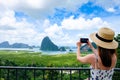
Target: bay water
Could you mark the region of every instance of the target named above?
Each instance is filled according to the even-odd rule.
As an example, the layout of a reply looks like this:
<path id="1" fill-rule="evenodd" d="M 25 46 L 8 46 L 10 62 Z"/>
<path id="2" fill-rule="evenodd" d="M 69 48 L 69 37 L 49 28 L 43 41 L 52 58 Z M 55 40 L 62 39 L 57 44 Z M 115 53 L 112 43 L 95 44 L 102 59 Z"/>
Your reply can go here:
<path id="1" fill-rule="evenodd" d="M 73 50 L 72 48 L 72 51 L 67 50 L 65 51 L 43 51 L 39 49 L 41 48 L 31 48 L 33 49 L 27 48 L 0 48 L 0 50 L 6 50 L 10 51 L 8 50 L 13 51 L 28 51 L 32 53 L 33 52 L 41 52 L 43 54 L 50 55 L 61 54 L 65 54 L 71 52 L 76 52 L 76 51 L 75 47 Z"/>

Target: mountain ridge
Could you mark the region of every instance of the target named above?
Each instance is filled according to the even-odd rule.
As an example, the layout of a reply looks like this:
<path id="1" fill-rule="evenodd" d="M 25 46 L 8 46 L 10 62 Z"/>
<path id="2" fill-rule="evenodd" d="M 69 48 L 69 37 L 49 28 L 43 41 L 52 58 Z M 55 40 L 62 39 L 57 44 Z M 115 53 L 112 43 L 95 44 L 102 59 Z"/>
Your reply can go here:
<path id="1" fill-rule="evenodd" d="M 45 37 L 44 37 L 41 43 L 40 51 L 41 50 L 46 51 L 66 51 L 65 47 L 59 47 L 51 41 L 49 37 L 47 36 Z"/>
<path id="2" fill-rule="evenodd" d="M 0 48 L 31 48 L 32 46 L 27 45 L 29 44 L 21 43 L 17 43 L 9 44 L 9 42 L 7 41 L 2 42 L 0 44 Z"/>

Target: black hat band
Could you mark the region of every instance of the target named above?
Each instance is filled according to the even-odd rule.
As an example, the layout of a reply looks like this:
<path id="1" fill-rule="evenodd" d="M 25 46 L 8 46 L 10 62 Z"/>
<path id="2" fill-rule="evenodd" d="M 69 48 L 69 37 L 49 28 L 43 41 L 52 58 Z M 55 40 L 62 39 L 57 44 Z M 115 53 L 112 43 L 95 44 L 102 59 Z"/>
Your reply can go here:
<path id="1" fill-rule="evenodd" d="M 107 42 L 112 42 L 114 40 L 108 40 L 101 37 L 96 33 L 96 37 L 102 41 Z"/>

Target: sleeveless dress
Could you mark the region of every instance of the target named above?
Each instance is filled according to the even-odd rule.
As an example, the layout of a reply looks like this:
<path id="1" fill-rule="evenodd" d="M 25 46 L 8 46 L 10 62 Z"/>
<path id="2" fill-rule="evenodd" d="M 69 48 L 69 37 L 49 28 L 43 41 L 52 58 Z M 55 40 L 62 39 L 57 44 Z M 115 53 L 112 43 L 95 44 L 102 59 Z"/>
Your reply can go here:
<path id="1" fill-rule="evenodd" d="M 100 70 L 99 68 L 95 69 L 94 67 L 93 69 L 91 65 L 91 71 L 90 69 L 91 76 L 90 80 L 112 80 L 112 77 L 114 72 L 114 68 L 113 68 L 109 70 Z M 95 66 L 97 66 L 98 67 L 97 62 L 98 62 L 98 58 L 97 54 L 95 54 L 96 60 Z"/>

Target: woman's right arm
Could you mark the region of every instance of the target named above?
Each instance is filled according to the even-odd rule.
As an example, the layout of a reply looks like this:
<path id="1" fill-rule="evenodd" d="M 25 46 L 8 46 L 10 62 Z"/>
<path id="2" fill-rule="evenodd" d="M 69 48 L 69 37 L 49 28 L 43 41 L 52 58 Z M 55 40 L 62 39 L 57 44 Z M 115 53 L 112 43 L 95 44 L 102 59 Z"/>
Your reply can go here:
<path id="1" fill-rule="evenodd" d="M 82 63 L 87 63 L 91 64 L 93 60 L 91 59 L 93 59 L 93 55 L 91 54 L 89 54 L 85 56 L 81 56 L 80 48 L 81 44 L 81 42 L 77 42 L 77 52 L 76 57 L 77 55 L 77 60 L 81 62 Z"/>

